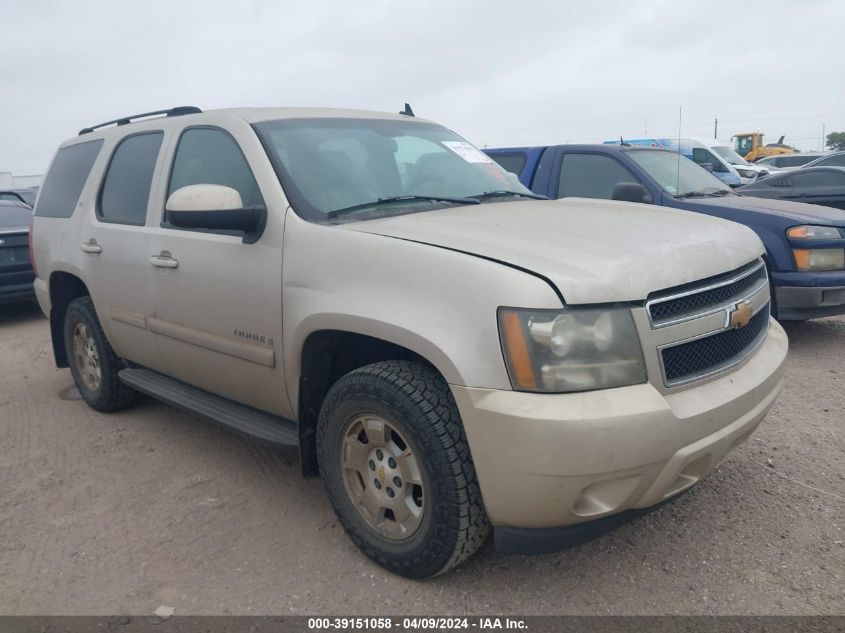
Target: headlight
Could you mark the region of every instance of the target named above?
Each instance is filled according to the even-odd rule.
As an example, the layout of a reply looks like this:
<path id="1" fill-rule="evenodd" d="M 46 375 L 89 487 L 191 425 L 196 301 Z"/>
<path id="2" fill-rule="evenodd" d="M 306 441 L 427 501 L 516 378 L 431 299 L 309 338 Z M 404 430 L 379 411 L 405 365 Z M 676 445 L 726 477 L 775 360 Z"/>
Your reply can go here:
<path id="1" fill-rule="evenodd" d="M 793 254 L 798 270 L 815 272 L 845 270 L 845 249 L 833 248 L 822 248 L 810 249 L 793 248 Z M 812 241 L 827 240 L 839 240 L 843 237 L 838 228 L 827 226 L 803 225 L 790 228 L 787 232 L 789 239 L 798 242 L 807 241 L 809 246 Z"/>
<path id="2" fill-rule="evenodd" d="M 517 390 L 549 393 L 594 390 L 642 383 L 646 381 L 646 373 L 640 344 L 630 311 L 626 308 L 613 307 L 601 309 L 532 310 L 505 308 L 499 309 L 499 326 L 504 356 L 513 388 Z"/>
<path id="3" fill-rule="evenodd" d="M 842 238 L 839 229 L 835 227 L 827 226 L 802 225 L 788 229 L 787 234 L 789 238 L 801 240 L 808 239 L 838 240 Z"/>
<path id="4" fill-rule="evenodd" d="M 845 269 L 845 249 L 793 249 L 794 256 L 797 268 L 802 271 L 833 271 Z"/>
<path id="5" fill-rule="evenodd" d="M 742 177 L 747 178 L 755 178 L 757 174 L 757 172 L 751 170 L 737 169 L 738 174 Z"/>

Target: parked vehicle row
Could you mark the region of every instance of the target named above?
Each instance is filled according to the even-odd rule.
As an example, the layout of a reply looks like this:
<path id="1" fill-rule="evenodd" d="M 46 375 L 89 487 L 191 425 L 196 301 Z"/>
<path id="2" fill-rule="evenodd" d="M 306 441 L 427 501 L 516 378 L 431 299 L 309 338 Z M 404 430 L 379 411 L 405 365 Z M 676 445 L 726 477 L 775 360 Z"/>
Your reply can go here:
<path id="1" fill-rule="evenodd" d="M 32 215 L 32 209 L 21 201 L 4 199 L 0 199 L 0 304 L 3 304 L 34 299 L 33 282 L 35 276 L 31 265 L 28 246 L 28 236 Z"/>
<path id="2" fill-rule="evenodd" d="M 492 529 L 498 548 L 514 552 L 549 551 L 568 541 L 580 525 L 650 508 L 692 487 L 753 432 L 778 395 L 788 339 L 773 318 L 766 250 L 755 232 L 709 211 L 720 198 L 735 197 L 726 185 L 698 166 L 669 152 L 630 147 L 540 148 L 513 153 L 531 189 L 457 134 L 414 115 L 319 109 L 241 109 L 206 112 L 184 106 L 87 127 L 59 147 L 38 199 L 31 235 L 38 301 L 50 321 L 55 363 L 69 368 L 83 400 L 101 412 L 126 408 L 140 391 L 271 443 L 298 445 L 304 474 L 319 475 L 342 526 L 365 555 L 398 574 L 421 579 L 444 572 L 474 553 Z M 673 204 L 707 204 L 704 214 L 660 207 L 665 195 Z M 819 224 L 820 206 L 811 221 L 778 219 L 771 226 Z M 813 245 L 810 230 L 795 243 Z"/>
<path id="3" fill-rule="evenodd" d="M 769 174 L 770 170 L 764 166 L 756 165 L 745 160 L 733 150 L 727 142 L 700 137 L 689 138 L 667 138 L 623 139 L 619 141 L 605 141 L 606 144 L 620 144 L 640 146 L 670 150 L 687 158 L 709 171 L 727 185 L 734 187 L 750 183 Z"/>
<path id="4" fill-rule="evenodd" d="M 809 152 L 805 153 L 793 153 L 766 157 L 758 160 L 755 164 L 779 171 L 786 171 L 800 168 L 816 160 L 824 157 L 825 155 L 819 152 Z"/>
<path id="5" fill-rule="evenodd" d="M 760 181 L 741 187 L 740 191 L 743 195 L 803 202 L 840 209 L 845 209 L 845 167 L 825 166 L 808 167 L 771 176 Z"/>
<path id="6" fill-rule="evenodd" d="M 845 167 L 845 150 L 837 152 L 826 154 L 804 165 L 805 168 L 826 166 Z"/>
<path id="7" fill-rule="evenodd" d="M 697 212 L 738 222 L 754 230 L 766 247 L 765 260 L 774 289 L 773 313 L 781 320 L 801 320 L 845 313 L 845 212 L 805 201 L 841 204 L 842 188 L 819 187 L 811 198 L 812 182 L 803 189 L 804 177 L 796 175 L 772 176 L 738 189 L 739 195 L 701 167 L 673 152 L 644 146 L 597 145 L 568 145 L 484 150 L 505 168 L 517 174 L 521 182 L 535 193 L 554 198 L 574 197 L 625 200 Z M 843 168 L 813 168 L 807 171 L 836 172 L 834 176 L 840 179 Z M 770 199 L 793 193 L 804 202 Z M 642 207 L 628 207 L 631 214 L 638 214 Z M 763 191 L 765 197 L 752 197 Z"/>

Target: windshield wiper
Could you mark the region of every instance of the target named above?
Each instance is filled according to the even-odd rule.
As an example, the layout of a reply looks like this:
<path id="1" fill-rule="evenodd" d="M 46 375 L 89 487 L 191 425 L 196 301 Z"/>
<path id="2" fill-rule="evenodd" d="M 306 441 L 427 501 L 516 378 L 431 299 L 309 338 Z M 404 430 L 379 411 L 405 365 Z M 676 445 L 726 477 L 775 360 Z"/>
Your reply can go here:
<path id="1" fill-rule="evenodd" d="M 414 195 L 404 195 L 379 198 L 376 200 L 331 211 L 325 214 L 327 218 L 332 218 L 362 210 L 389 204 L 400 202 L 415 202 L 419 201 L 440 202 L 446 202 L 456 204 L 480 204 L 480 201 L 474 198 L 466 197 L 432 196 Z"/>
<path id="2" fill-rule="evenodd" d="M 681 199 L 699 197 L 711 197 L 716 196 L 720 197 L 732 193 L 731 191 L 722 189 L 716 189 L 712 190 L 692 191 L 675 195 L 674 198 Z"/>
<path id="3" fill-rule="evenodd" d="M 496 197 L 503 197 L 510 196 L 521 197 L 540 200 L 548 200 L 548 197 L 543 195 L 507 190 L 495 190 L 493 191 L 487 191 L 480 194 L 473 195 L 468 197 L 478 200 Z"/>

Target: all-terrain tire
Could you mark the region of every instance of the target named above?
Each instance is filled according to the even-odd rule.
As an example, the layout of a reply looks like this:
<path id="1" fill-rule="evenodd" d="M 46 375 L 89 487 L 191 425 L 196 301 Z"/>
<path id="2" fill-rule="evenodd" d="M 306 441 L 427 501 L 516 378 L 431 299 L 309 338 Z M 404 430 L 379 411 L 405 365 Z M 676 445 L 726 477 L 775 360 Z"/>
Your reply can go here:
<path id="1" fill-rule="evenodd" d="M 64 319 L 64 343 L 69 366 L 79 393 L 88 405 L 100 412 L 112 412 L 127 407 L 134 399 L 136 392 L 119 380 L 118 373 L 122 368 L 122 364 L 107 339 L 98 318 L 92 301 L 87 295 L 73 300 L 68 306 Z M 93 386 L 84 379 L 76 360 L 74 345 L 75 332 L 80 324 L 84 327 L 95 353 L 99 370 L 99 383 Z"/>
<path id="2" fill-rule="evenodd" d="M 434 369 L 420 363 L 405 361 L 385 361 L 359 368 L 340 378 L 329 391 L 322 406 L 317 426 L 317 442 L 320 470 L 329 498 L 341 524 L 361 551 L 376 563 L 401 576 L 420 579 L 441 574 L 468 558 L 485 542 L 490 530 L 469 448 L 457 406 L 446 382 Z M 389 422 L 414 455 L 422 475 L 424 493 L 419 506 L 423 509 L 420 524 L 410 537 L 400 540 L 387 538 L 366 521 L 349 490 L 341 453 L 344 439 L 355 420 L 369 414 Z"/>

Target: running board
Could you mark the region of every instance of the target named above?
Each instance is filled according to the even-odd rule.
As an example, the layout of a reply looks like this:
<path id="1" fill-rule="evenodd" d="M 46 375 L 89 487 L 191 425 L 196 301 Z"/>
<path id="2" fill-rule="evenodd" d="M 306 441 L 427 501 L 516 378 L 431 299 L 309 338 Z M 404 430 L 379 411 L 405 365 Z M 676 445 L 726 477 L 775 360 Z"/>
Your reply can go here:
<path id="1" fill-rule="evenodd" d="M 123 369 L 118 374 L 121 381 L 136 390 L 166 403 L 202 416 L 222 426 L 265 442 L 281 445 L 298 446 L 299 438 L 297 426 L 295 422 L 234 402 L 150 370 L 141 368 Z"/>

